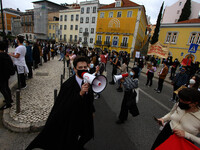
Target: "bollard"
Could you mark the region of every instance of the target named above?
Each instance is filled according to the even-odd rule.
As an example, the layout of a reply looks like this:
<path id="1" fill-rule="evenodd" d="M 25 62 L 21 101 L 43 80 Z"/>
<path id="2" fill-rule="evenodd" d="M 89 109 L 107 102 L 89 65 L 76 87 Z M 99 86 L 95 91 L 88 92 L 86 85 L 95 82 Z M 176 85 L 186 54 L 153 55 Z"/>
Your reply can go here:
<path id="1" fill-rule="evenodd" d="M 40 64 L 42 67 L 42 57 L 40 55 Z"/>
<path id="2" fill-rule="evenodd" d="M 61 88 L 63 81 L 63 75 L 61 75 L 61 77 L 60 88 Z"/>
<path id="3" fill-rule="evenodd" d="M 54 89 L 54 104 L 56 102 L 57 94 L 57 89 Z"/>
<path id="4" fill-rule="evenodd" d="M 20 90 L 16 90 L 16 113 L 20 113 Z"/>
<path id="5" fill-rule="evenodd" d="M 63 73 L 63 79 L 65 79 L 65 68 L 64 66 Z"/>
<path id="6" fill-rule="evenodd" d="M 21 88 L 20 77 L 18 73 L 18 69 L 17 72 L 17 74 L 18 86 L 19 91 Z"/>

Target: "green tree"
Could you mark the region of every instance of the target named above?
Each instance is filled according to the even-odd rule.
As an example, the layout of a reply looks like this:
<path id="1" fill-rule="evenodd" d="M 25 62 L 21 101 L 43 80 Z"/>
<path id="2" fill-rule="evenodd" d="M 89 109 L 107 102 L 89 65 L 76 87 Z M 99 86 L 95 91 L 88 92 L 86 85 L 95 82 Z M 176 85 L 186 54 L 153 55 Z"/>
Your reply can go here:
<path id="1" fill-rule="evenodd" d="M 182 10 L 182 12 L 178 21 L 178 22 L 182 21 L 189 20 L 189 19 L 191 12 L 191 0 L 187 0 Z"/>
<path id="2" fill-rule="evenodd" d="M 160 28 L 160 23 L 162 18 L 162 14 L 164 3 L 163 1 L 161 8 L 160 7 L 160 11 L 157 19 L 156 27 L 154 31 L 153 38 L 152 36 L 151 44 L 155 44 L 158 40 Z"/>

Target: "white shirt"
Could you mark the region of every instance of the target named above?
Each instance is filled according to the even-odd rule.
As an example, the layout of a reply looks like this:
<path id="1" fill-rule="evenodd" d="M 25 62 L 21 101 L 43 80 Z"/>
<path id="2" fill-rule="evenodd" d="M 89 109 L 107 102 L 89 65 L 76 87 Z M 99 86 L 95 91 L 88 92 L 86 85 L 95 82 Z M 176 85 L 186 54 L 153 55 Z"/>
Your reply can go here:
<path id="1" fill-rule="evenodd" d="M 14 64 L 18 66 L 25 66 L 26 63 L 25 62 L 26 48 L 24 45 L 19 45 L 15 50 L 15 56 L 17 53 L 20 54 L 19 58 L 14 58 Z"/>
<path id="2" fill-rule="evenodd" d="M 196 143 L 200 144 L 200 138 L 196 136 L 200 133 L 200 110 L 194 113 L 192 112 L 188 112 L 188 113 L 184 110 L 183 110 L 178 107 L 178 104 L 175 104 L 171 111 L 166 115 L 163 117 L 161 118 L 165 121 L 170 121 L 170 123 L 171 129 L 175 129 L 184 130 L 185 132 L 185 138 L 186 138 Z"/>

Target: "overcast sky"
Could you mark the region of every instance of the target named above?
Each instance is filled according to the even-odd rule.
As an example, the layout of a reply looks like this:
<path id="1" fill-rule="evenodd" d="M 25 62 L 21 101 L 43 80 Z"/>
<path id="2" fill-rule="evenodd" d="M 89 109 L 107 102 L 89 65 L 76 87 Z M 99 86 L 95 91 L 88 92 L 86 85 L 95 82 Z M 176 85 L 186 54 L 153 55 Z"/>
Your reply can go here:
<path id="1" fill-rule="evenodd" d="M 151 18 L 151 20 L 150 20 L 152 24 L 155 24 L 157 19 L 158 14 L 163 1 L 161 0 L 130 0 L 141 5 L 144 5 L 146 10 L 146 15 L 150 16 Z M 36 0 L 2 0 L 3 2 L 3 8 L 11 8 L 15 9 L 19 8 L 21 12 L 22 11 L 25 11 L 27 9 L 33 9 L 33 1 L 38 1 Z M 71 4 L 76 2 L 76 0 L 48 0 L 58 4 L 65 3 Z M 179 0 L 165 0 L 165 6 L 163 7 L 169 6 L 178 1 Z M 100 0 L 100 3 L 103 4 L 109 4 L 115 2 L 114 0 Z M 198 0 L 192 0 L 198 2 L 200 1 Z M 78 0 L 78 4 L 80 2 L 80 0 Z M 86 0 L 81 0 L 81 1 L 85 1 Z"/>

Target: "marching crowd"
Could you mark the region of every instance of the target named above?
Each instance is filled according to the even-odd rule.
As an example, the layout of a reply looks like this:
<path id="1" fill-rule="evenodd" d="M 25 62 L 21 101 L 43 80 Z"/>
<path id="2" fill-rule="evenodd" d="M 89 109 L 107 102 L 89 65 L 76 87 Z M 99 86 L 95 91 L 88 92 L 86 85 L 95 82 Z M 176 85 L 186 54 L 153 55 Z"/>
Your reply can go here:
<path id="1" fill-rule="evenodd" d="M 62 86 L 58 96 L 43 130 L 40 133 L 30 144 L 27 148 L 27 150 L 35 148 L 52 149 L 59 149 L 72 148 L 76 150 L 83 150 L 85 145 L 94 135 L 93 119 L 95 111 L 93 103 L 93 99 L 99 99 L 100 93 L 94 93 L 89 84 L 84 82 L 82 73 L 87 72 L 95 76 L 102 75 L 107 75 L 107 71 L 106 67 L 109 62 L 112 66 L 112 80 L 108 83 L 111 85 L 118 84 L 117 92 L 124 92 L 124 96 L 122 101 L 121 108 L 116 124 L 122 124 L 126 122 L 129 112 L 133 117 L 139 115 L 139 111 L 137 107 L 137 103 L 139 98 L 139 89 L 138 91 L 140 73 L 146 64 L 148 70 L 146 74 L 147 80 L 145 85 L 151 87 L 153 84 L 153 79 L 154 75 L 160 66 L 158 74 L 158 87 L 154 90 L 158 93 L 162 92 L 164 81 L 169 73 L 173 91 L 171 101 L 175 104 L 171 111 L 163 117 L 159 119 L 155 118 L 160 125 L 164 127 L 151 148 L 156 149 L 159 145 L 163 143 L 173 134 L 186 139 L 194 143 L 200 144 L 200 139 L 198 136 L 200 129 L 200 79 L 200 75 L 199 62 L 191 63 L 191 66 L 184 66 L 179 62 L 177 58 L 172 61 L 172 56 L 162 60 L 153 56 L 149 56 L 136 58 L 133 66 L 129 70 L 130 55 L 125 52 L 107 51 L 105 50 L 75 47 L 66 45 L 62 43 L 37 42 L 31 46 L 30 42 L 26 40 L 21 36 L 18 36 L 15 41 L 18 45 L 13 53 L 5 53 L 6 46 L 4 42 L 0 42 L 0 66 L 2 71 L 0 79 L 0 90 L 5 99 L 5 105 L 1 109 L 11 108 L 13 102 L 10 89 L 8 85 L 8 80 L 16 71 L 19 77 L 20 85 L 20 89 L 26 89 L 26 80 L 33 78 L 32 68 L 37 69 L 42 62 L 41 59 L 42 57 L 45 64 L 57 55 L 60 55 L 59 61 L 67 60 L 66 61 L 72 75 Z M 118 75 L 122 75 L 119 79 L 115 79 Z"/>

